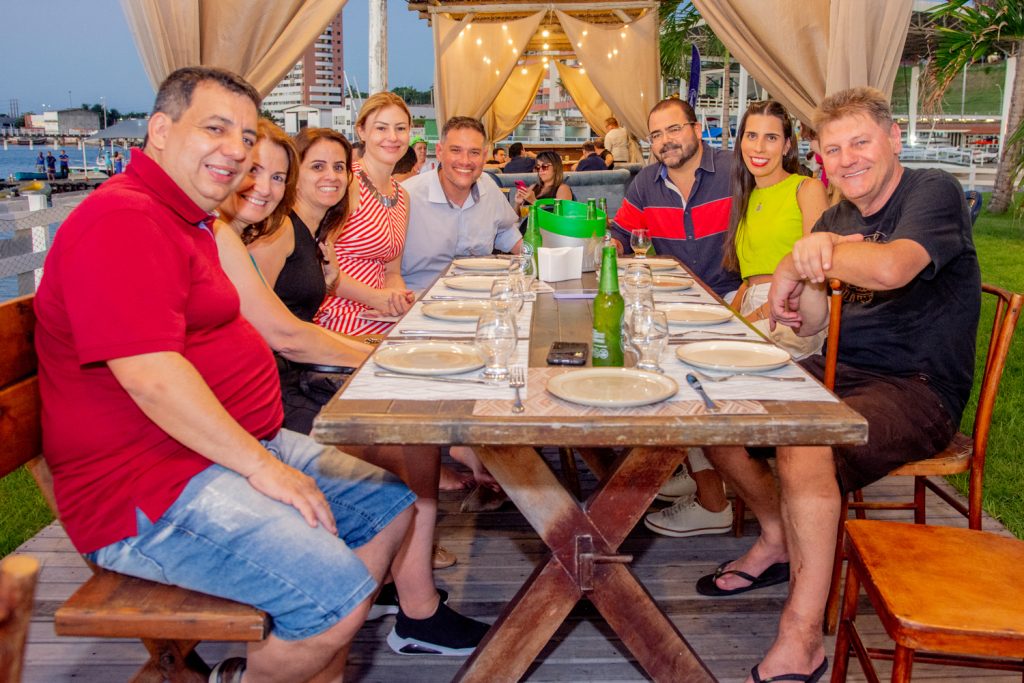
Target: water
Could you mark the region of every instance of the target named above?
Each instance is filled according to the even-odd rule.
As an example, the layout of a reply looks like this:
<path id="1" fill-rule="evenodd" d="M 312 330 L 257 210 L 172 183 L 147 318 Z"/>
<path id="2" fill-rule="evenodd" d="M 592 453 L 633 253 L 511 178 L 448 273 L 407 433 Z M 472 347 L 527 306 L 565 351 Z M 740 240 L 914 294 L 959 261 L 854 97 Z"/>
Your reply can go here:
<path id="1" fill-rule="evenodd" d="M 55 148 L 38 144 L 31 151 L 27 145 L 9 145 L 5 151 L 0 143 L 0 180 L 6 180 L 12 174 L 16 172 L 35 172 L 35 161 L 38 154 L 41 150 L 45 156 L 47 151 L 52 151 L 55 156 L 59 156 L 59 149 L 65 149 L 70 157 L 70 166 L 82 166 L 82 152 L 74 145 L 59 146 Z M 89 167 L 95 163 L 100 147 L 91 145 L 86 147 L 86 157 Z M 114 150 L 120 150 L 123 156 L 127 153 L 127 149 L 115 145 Z"/>

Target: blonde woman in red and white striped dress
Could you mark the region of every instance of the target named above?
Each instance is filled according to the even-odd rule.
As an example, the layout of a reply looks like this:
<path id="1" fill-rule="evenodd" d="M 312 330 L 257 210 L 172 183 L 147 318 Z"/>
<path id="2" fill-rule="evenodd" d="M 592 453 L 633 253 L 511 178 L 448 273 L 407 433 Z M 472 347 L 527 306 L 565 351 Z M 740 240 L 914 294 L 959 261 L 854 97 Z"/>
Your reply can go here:
<path id="1" fill-rule="evenodd" d="M 328 233 L 327 243 L 332 245 L 340 273 L 333 292 L 329 292 L 315 317 L 316 324 L 341 333 L 355 335 L 384 333 L 393 323 L 363 319 L 369 316 L 392 316 L 404 314 L 416 298 L 406 287 L 400 273 L 401 256 L 405 241 L 408 213 L 408 195 L 391 176 L 394 166 L 407 150 L 412 118 L 403 100 L 392 93 L 378 93 L 367 99 L 356 122 L 356 131 L 366 146 L 361 162 L 352 164 L 353 180 L 349 189 L 350 211 L 346 222 Z"/>

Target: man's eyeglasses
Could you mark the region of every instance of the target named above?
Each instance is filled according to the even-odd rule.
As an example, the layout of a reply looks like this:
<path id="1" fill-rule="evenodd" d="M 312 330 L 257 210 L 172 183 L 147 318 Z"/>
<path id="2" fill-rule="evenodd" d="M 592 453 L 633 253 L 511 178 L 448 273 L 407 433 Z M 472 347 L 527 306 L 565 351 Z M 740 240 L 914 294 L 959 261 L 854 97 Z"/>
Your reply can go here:
<path id="1" fill-rule="evenodd" d="M 538 170 L 548 170 L 552 168 L 552 164 L 548 163 L 539 163 L 535 165 Z"/>
<path id="2" fill-rule="evenodd" d="M 682 124 L 678 124 L 670 126 L 665 129 L 651 132 L 648 139 L 651 144 L 653 144 L 665 138 L 677 138 L 687 126 L 692 126 L 697 124 L 696 120 Z"/>

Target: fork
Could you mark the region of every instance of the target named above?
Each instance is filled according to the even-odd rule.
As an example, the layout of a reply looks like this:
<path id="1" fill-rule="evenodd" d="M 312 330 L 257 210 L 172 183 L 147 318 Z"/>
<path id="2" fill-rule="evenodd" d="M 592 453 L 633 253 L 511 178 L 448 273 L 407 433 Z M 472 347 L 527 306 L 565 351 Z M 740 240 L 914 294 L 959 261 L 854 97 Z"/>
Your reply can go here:
<path id="1" fill-rule="evenodd" d="M 525 409 L 521 400 L 520 389 L 524 387 L 526 383 L 525 370 L 523 366 L 518 365 L 510 367 L 510 373 L 509 386 L 515 390 L 515 400 L 511 411 L 516 414 L 522 413 Z"/>
<path id="2" fill-rule="evenodd" d="M 784 382 L 801 382 L 806 381 L 804 377 L 796 377 L 780 376 L 741 372 L 718 376 L 708 375 L 691 368 L 691 372 L 703 381 L 716 382 L 723 382 L 738 377 L 749 377 Z"/>

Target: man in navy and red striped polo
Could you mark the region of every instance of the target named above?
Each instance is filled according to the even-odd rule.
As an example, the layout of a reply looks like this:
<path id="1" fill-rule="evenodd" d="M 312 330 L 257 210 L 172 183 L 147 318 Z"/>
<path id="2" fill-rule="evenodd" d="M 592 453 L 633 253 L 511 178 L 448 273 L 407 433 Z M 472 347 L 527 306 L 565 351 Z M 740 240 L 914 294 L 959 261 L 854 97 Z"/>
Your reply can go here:
<path id="1" fill-rule="evenodd" d="M 660 101 L 649 114 L 648 125 L 652 152 L 659 163 L 650 165 L 639 172 L 627 191 L 624 201 L 614 219 L 613 236 L 623 244 L 628 244 L 631 230 L 646 227 L 652 238 L 655 254 L 677 257 L 720 296 L 734 292 L 741 283 L 738 274 L 722 269 L 723 241 L 728 228 L 731 203 L 730 184 L 732 153 L 715 149 L 700 141 L 701 128 L 691 107 L 685 101 L 672 98 Z"/>

